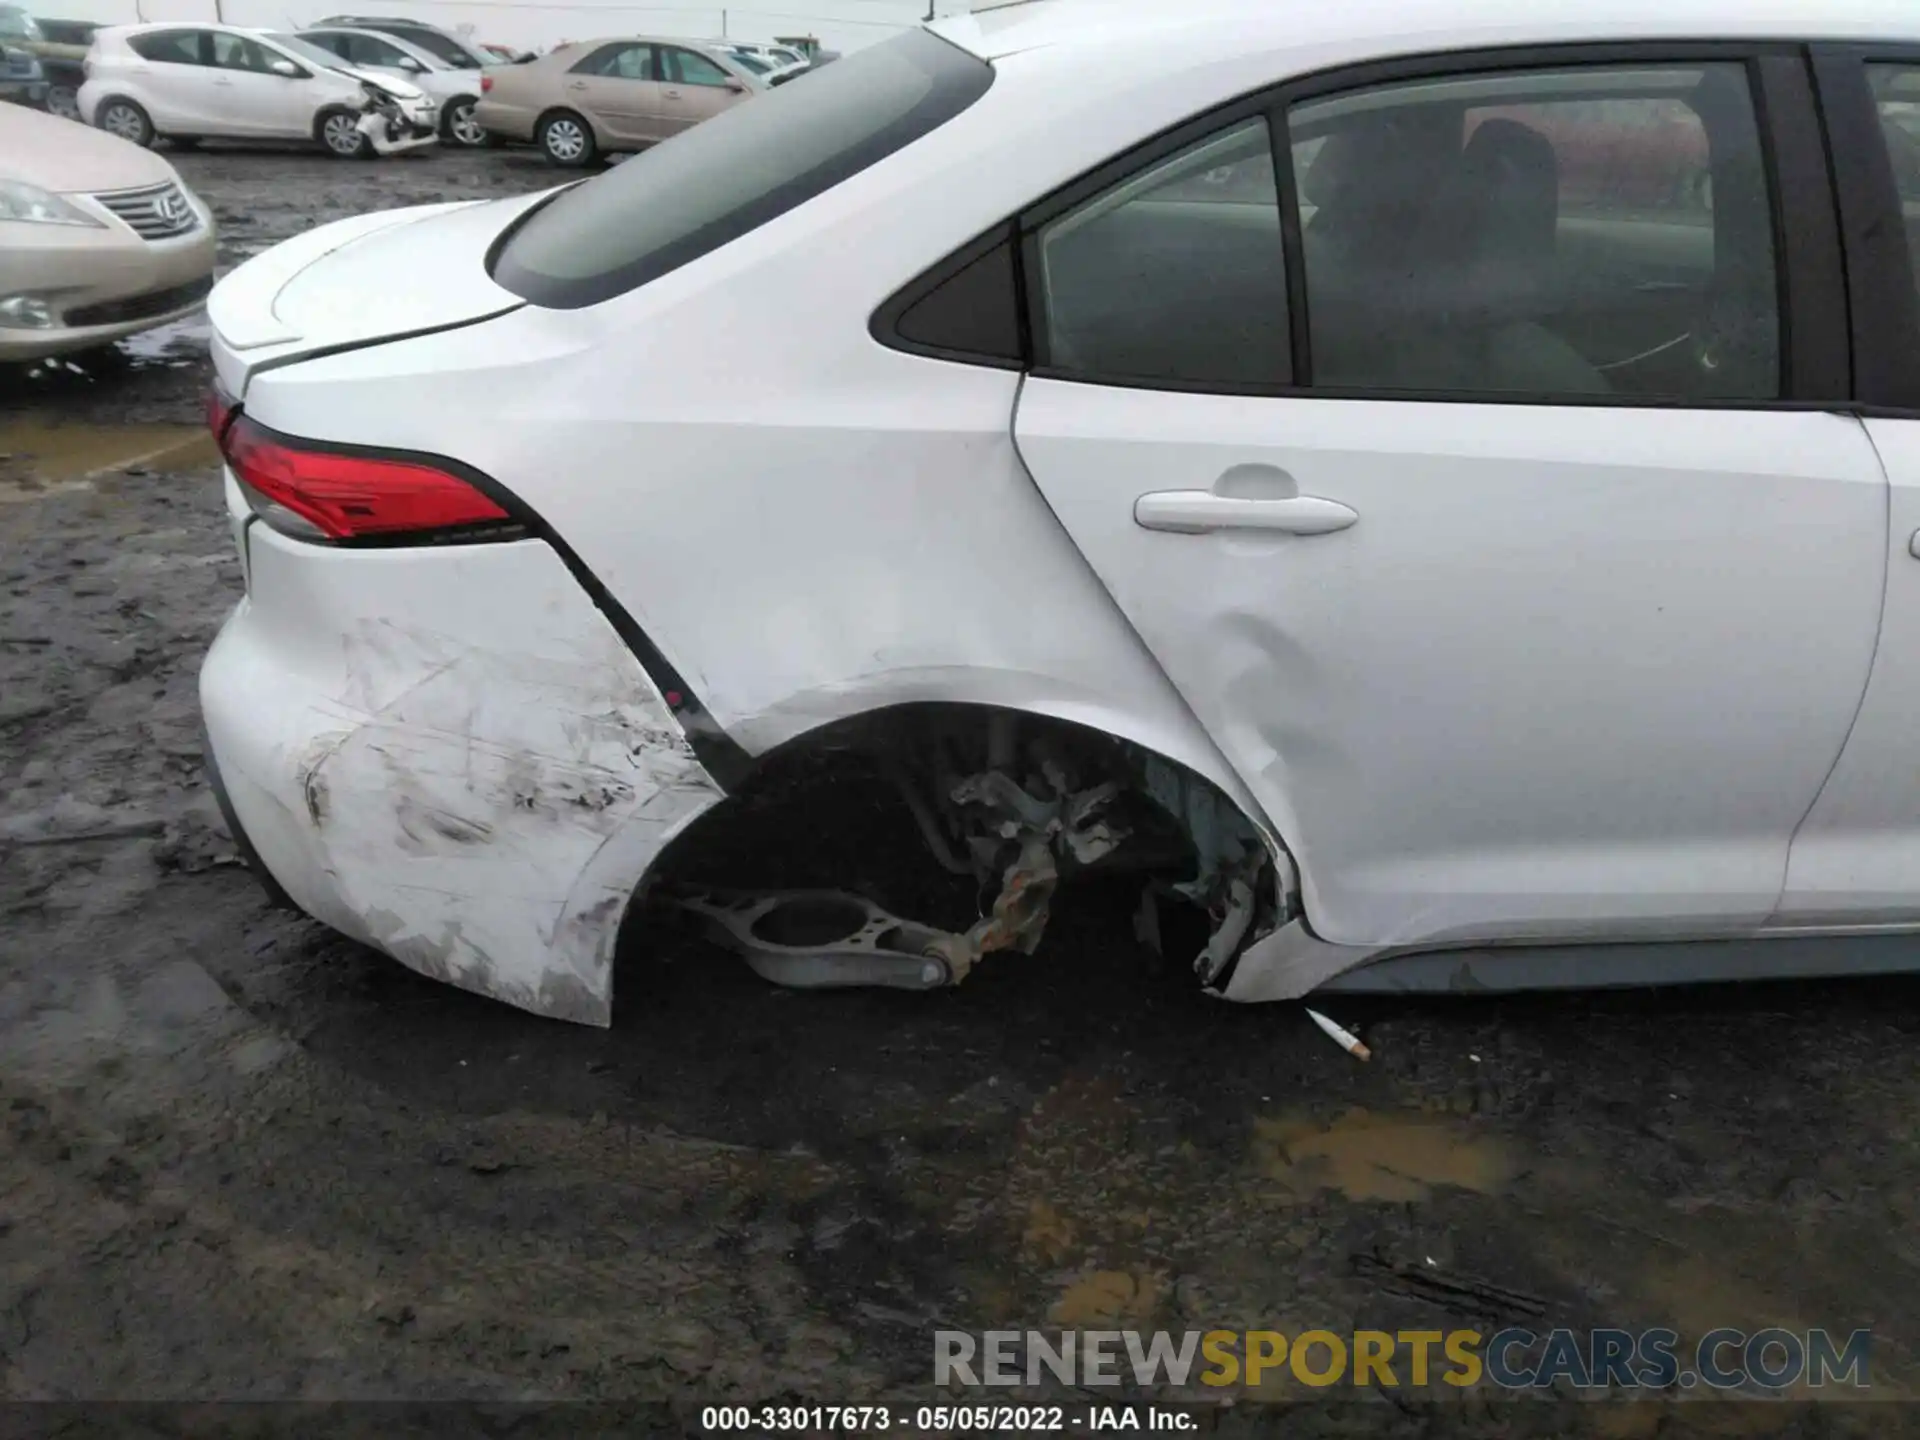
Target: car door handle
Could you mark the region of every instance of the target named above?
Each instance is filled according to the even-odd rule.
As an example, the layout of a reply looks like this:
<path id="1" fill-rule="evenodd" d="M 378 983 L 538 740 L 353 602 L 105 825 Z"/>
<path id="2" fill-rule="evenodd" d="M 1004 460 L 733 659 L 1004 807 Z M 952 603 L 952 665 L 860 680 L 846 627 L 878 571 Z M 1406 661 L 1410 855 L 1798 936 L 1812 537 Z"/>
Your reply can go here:
<path id="1" fill-rule="evenodd" d="M 668 89 L 664 93 L 665 98 L 673 98 L 675 99 L 682 98 L 680 90 Z"/>
<path id="2" fill-rule="evenodd" d="M 1144 529 L 1196 535 L 1224 529 L 1262 530 L 1306 536 L 1332 533 L 1352 526 L 1359 517 L 1355 510 L 1336 501 L 1310 496 L 1266 499 L 1223 496 L 1207 490 L 1154 492 L 1137 498 L 1134 519 Z"/>
<path id="3" fill-rule="evenodd" d="M 569 82 L 568 87 L 570 90 L 583 91 L 588 88 L 584 81 Z"/>

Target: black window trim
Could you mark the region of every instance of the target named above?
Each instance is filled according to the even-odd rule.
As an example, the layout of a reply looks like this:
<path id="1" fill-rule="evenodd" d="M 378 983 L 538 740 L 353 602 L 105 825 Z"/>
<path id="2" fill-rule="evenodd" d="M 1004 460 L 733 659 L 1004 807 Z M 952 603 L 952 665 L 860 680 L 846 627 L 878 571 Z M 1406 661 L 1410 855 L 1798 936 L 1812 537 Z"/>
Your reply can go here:
<path id="1" fill-rule="evenodd" d="M 1801 40 L 1639 40 L 1517 46 L 1399 56 L 1313 72 L 1233 99 L 1162 130 L 1079 176 L 947 257 L 881 304 L 869 323 L 875 340 L 897 350 L 978 365 L 1005 363 L 976 355 L 943 352 L 899 337 L 894 327 L 911 304 L 987 250 L 1008 224 L 1017 227 L 1015 276 L 1019 284 L 1029 375 L 1127 389 L 1268 397 L 1632 409 L 1842 411 L 1857 408 L 1848 320 L 1858 329 L 1860 298 L 1851 313 L 1833 171 L 1820 115 L 1828 100 L 1823 86 L 1816 106 L 1814 64 L 1837 47 Z M 1302 101 L 1385 83 L 1519 70 L 1737 62 L 1746 70 L 1772 203 L 1782 373 L 1781 396 L 1769 399 L 1634 396 L 1313 386 L 1297 183 L 1293 173 L 1287 111 Z M 1281 381 L 1260 384 L 1092 376 L 1049 366 L 1038 277 L 1038 231 L 1049 221 L 1198 141 L 1264 114 L 1272 135 L 1286 269 L 1292 373 Z M 1875 51 L 1920 56 L 1920 48 L 1894 45 Z M 1865 93 L 1864 68 L 1858 68 L 1857 89 Z M 1883 144 L 1869 103 L 1876 144 Z"/>
<path id="2" fill-rule="evenodd" d="M 583 74 L 601 78 L 618 78 L 606 76 L 604 71 L 597 68 L 591 69 L 586 68 L 595 65 L 605 56 L 631 48 L 633 41 L 609 41 L 593 48 L 567 69 L 565 73 L 572 75 Z"/>
<path id="3" fill-rule="evenodd" d="M 885 347 L 924 357 L 1013 371 L 1027 370 L 1034 343 L 1029 330 L 1030 312 L 1021 295 L 1013 297 L 1021 346 L 1019 355 L 1002 355 L 925 343 L 905 336 L 900 327 L 906 315 L 920 302 L 1002 245 L 1011 247 L 1015 288 L 1024 294 L 1024 254 L 1017 222 L 1003 220 L 966 243 L 884 300 L 869 319 L 869 334 Z"/>
<path id="4" fill-rule="evenodd" d="M 1903 212 L 1890 153 L 1866 73 L 1869 63 L 1920 65 L 1920 45 L 1884 44 L 1818 44 L 1812 47 L 1812 66 L 1840 208 L 1842 238 L 1848 277 L 1857 405 L 1859 413 L 1897 418 L 1920 416 L 1920 298 L 1906 241 Z"/>

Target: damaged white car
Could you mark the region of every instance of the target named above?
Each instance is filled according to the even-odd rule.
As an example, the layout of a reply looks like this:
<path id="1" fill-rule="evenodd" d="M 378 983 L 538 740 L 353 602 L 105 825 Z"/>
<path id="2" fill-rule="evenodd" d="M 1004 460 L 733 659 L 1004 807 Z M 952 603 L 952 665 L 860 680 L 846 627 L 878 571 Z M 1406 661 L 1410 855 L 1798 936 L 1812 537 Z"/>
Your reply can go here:
<path id="1" fill-rule="evenodd" d="M 1144 933 L 1168 905 L 1191 906 L 1197 983 L 1231 1000 L 1281 1000 L 1317 989 L 1605 984 L 1912 967 L 1920 918 L 1920 781 L 1909 742 L 1919 683 L 1920 319 L 1888 126 L 1920 84 L 1920 21 L 1878 0 L 1534 7 L 1509 0 L 1330 7 L 1041 0 L 941 19 L 724 114 L 589 182 L 519 199 L 395 210 L 322 227 L 245 263 L 213 293 L 216 429 L 247 586 L 201 677 L 211 763 L 235 836 L 274 888 L 307 913 L 423 972 L 547 1015 L 606 1024 L 622 920 L 671 887 L 675 842 L 747 799 L 784 756 L 889 775 L 934 865 L 984 882 L 978 923 L 935 927 L 846 893 L 669 894 L 776 982 L 936 989 L 1039 939 L 1055 884 L 1079 870 L 1151 859 Z"/>
<path id="2" fill-rule="evenodd" d="M 405 80 L 354 67 L 293 35 L 206 24 L 155 23 L 100 29 L 95 35 L 85 61 L 87 77 L 77 95 L 82 120 L 142 146 L 163 138 L 180 146 L 206 139 L 314 141 L 341 158 L 397 154 L 435 144 L 439 125 L 437 104 L 417 86 Z"/>

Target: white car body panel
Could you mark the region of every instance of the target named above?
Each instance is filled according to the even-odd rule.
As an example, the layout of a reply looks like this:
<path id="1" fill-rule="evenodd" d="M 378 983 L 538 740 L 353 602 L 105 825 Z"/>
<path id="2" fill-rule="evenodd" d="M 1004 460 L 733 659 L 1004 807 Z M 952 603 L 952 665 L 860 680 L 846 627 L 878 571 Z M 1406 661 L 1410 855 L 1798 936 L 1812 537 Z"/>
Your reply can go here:
<path id="1" fill-rule="evenodd" d="M 1913 763 L 1913 734 L 1920 703 L 1920 422 L 1869 417 L 1862 422 L 1878 450 L 1890 482 L 1888 539 L 1883 556 L 1885 603 L 1873 673 L 1846 748 L 1827 785 L 1796 836 L 1779 913 L 1782 922 L 1870 924 L 1910 919 L 1915 907 L 1915 877 L 1920 875 L 1920 772 Z"/>
<path id="2" fill-rule="evenodd" d="M 727 357 L 732 382 L 758 405 L 747 424 L 699 413 L 713 398 L 706 371 L 677 363 L 675 333 L 664 321 L 640 331 L 658 342 L 623 355 L 621 415 L 606 403 L 606 350 L 584 342 L 575 314 L 522 308 L 484 324 L 268 370 L 247 384 L 247 408 L 261 423 L 296 436 L 338 426 L 342 406 L 353 412 L 352 443 L 420 451 L 446 445 L 430 417 L 451 403 L 505 420 L 461 437 L 459 458 L 524 495 L 631 613 L 733 738 L 755 755 L 834 720 L 893 705 L 942 700 L 1000 704 L 1081 722 L 1136 741 L 1206 776 L 1256 815 L 1258 809 L 1104 593 L 1021 469 L 1006 430 L 1018 377 L 998 371 L 948 367 L 868 345 L 865 371 L 821 376 L 797 353 L 757 366 L 755 349 Z M 759 301 L 731 288 L 708 295 L 696 309 L 717 324 L 749 323 Z M 859 548 L 792 544 L 826 514 L 860 526 Z M 603 518 L 608 475 L 624 477 L 623 505 L 661 521 L 610 527 Z M 723 552 L 740 585 L 713 586 L 713 556 Z M 942 516 L 939 544 L 923 528 L 929 506 Z M 681 488 L 692 478 L 707 500 L 689 506 Z M 644 435 L 650 463 L 635 468 L 631 458 Z M 939 596 L 938 620 L 927 614 L 927 596 Z"/>
<path id="3" fill-rule="evenodd" d="M 315 112 L 310 95 L 303 93 L 302 83 L 276 75 L 237 71 L 213 70 L 210 84 L 214 94 L 213 120 L 232 126 L 232 133 L 272 137 L 298 136 L 311 133 L 311 122 Z"/>
<path id="4" fill-rule="evenodd" d="M 307 913 L 431 976 L 558 1018 L 608 1024 L 614 939 L 637 873 L 682 828 L 719 799 L 638 663 L 551 548 L 537 541 L 420 551 L 322 549 L 247 525 L 248 594 L 209 654 L 202 673 L 203 710 L 229 798 L 248 836 L 282 886 Z M 229 481 L 229 505 L 244 519 L 245 507 Z"/>
<path id="5" fill-rule="evenodd" d="M 308 351 L 457 324 L 520 306 L 520 299 L 494 284 L 478 260 L 499 230 L 542 197 L 535 195 L 494 202 L 452 202 L 378 212 L 324 225 L 249 259 L 223 279 L 207 302 L 218 339 L 214 357 L 223 381 L 234 394 L 242 393 L 248 368 Z M 356 284 L 390 284 L 398 277 L 404 282 L 377 310 L 364 304 Z M 305 273 L 323 258 L 339 256 L 321 284 Z M 378 249 L 360 248 L 369 238 L 393 231 Z M 449 255 L 460 255 L 467 264 L 449 264 Z"/>
<path id="6" fill-rule="evenodd" d="M 126 95 L 142 105 L 162 134 L 168 126 L 181 133 L 197 133 L 200 127 L 222 125 L 214 107 L 226 96 L 212 84 L 212 73 L 204 67 L 160 61 L 137 60 L 123 69 L 116 63 L 108 64 L 109 55 L 101 55 L 77 97 L 84 117 L 91 123 L 94 106 L 88 103 L 89 89 Z"/>
<path id="7" fill-rule="evenodd" d="M 1896 4 L 1610 5 L 1576 13 L 1420 0 L 1308 11 L 1049 0 L 939 22 L 936 31 L 997 60 L 987 97 L 919 141 L 748 234 L 642 287 L 580 310 L 507 308 L 482 268 L 488 242 L 523 203 L 402 213 L 250 261 L 214 294 L 215 364 L 257 422 L 294 437 L 456 457 L 523 498 L 646 633 L 735 743 L 757 756 L 834 720 L 924 700 L 990 704 L 1078 721 L 1147 747 L 1213 781 L 1302 872 L 1317 938 L 1276 932 L 1229 998 L 1294 994 L 1272 968 L 1352 963 L 1331 952 L 1429 941 L 1753 932 L 1796 902 L 1788 849 L 1831 769 L 1842 782 L 1872 662 L 1888 550 L 1886 474 L 1860 423 L 1814 411 L 1713 411 L 1243 399 L 1072 385 L 899 353 L 868 334 L 874 308 L 961 243 L 1157 131 L 1288 76 L 1395 52 L 1578 40 L 1908 35 L 1920 27 Z M 303 856 L 316 914 L 423 967 L 552 1014 L 603 1015 L 602 934 L 555 959 L 559 930 L 610 897 L 613 835 L 632 887 L 666 838 L 713 800 L 713 782 L 664 731 L 616 831 L 569 834 L 537 880 L 532 934 L 480 899 L 488 930 L 448 938 L 447 920 L 494 872 L 436 851 L 431 885 L 391 884 L 383 866 L 412 867 L 398 797 L 412 792 L 514 848 L 535 843 L 493 771 L 464 810 L 434 755 L 409 749 L 407 789 L 373 784 L 373 743 L 307 750 L 236 733 L 249 726 L 301 735 L 469 733 L 435 668 L 445 657 L 510 699 L 485 706 L 490 744 L 578 773 L 618 769 L 614 753 L 549 728 L 522 672 L 467 653 L 501 641 L 452 612 L 388 648 L 374 697 L 421 689 L 396 712 L 356 699 L 363 633 L 420 610 L 449 551 L 383 572 L 365 552 L 317 551 L 251 526 L 256 551 L 327 610 L 327 665 L 284 680 L 295 714 L 244 721 L 221 692 L 273 682 L 270 609 L 249 601 L 204 685 L 231 716 L 215 747 L 284 832 L 259 846 Z M 1264 460 L 1361 512 L 1353 530 L 1306 540 L 1165 536 L 1133 524 L 1139 493 L 1208 487 L 1230 466 Z M 559 628 L 504 633 L 584 705 L 584 656 L 607 660 L 551 562 L 496 581 L 560 605 Z M 299 795 L 322 759 L 366 805 L 352 838 L 371 857 L 349 883 Z M 670 715 L 625 677 L 618 706 L 643 729 Z M 1475 667 L 1457 637 L 1478 625 L 1498 636 Z M 1893 895 L 1905 921 L 1920 919 L 1920 889 Z"/>
<path id="8" fill-rule="evenodd" d="M 1728 929 L 1758 926 L 1776 908 L 1791 838 L 1841 752 L 1872 662 L 1885 542 L 1885 478 L 1858 421 L 1816 412 L 1736 412 L 1210 396 L 1031 379 L 1023 392 L 1015 435 L 1039 486 L 1143 638 L 1292 846 L 1317 935 L 1334 944 L 1375 947 L 1463 937 L 1545 939 L 1587 935 L 1596 920 Z M 1359 512 L 1352 527 L 1325 535 L 1160 533 L 1135 523 L 1137 497 L 1158 492 L 1280 493 L 1286 475 L 1297 494 L 1331 499 Z"/>

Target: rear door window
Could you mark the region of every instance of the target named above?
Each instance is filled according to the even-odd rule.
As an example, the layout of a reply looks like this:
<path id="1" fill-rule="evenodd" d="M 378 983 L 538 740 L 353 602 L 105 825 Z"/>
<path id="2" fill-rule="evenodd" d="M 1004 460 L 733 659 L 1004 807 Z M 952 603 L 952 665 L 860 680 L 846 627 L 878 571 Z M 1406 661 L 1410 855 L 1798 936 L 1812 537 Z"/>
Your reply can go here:
<path id="1" fill-rule="evenodd" d="M 724 87 L 729 77 L 726 71 L 714 61 L 694 52 L 676 47 L 664 51 L 667 62 L 666 79 L 672 82 L 703 86 Z"/>
<path id="2" fill-rule="evenodd" d="M 1037 238 L 1044 323 L 1036 328 L 1045 370 L 1071 378 L 1120 383 L 1167 383 L 1195 387 L 1279 384 L 1287 378 L 1289 344 L 1281 217 L 1268 121 L 1258 116 L 1196 143 L 1117 184 L 1043 227 Z"/>
<path id="3" fill-rule="evenodd" d="M 394 33 L 401 33 L 403 37 L 443 62 L 457 69 L 468 69 L 479 68 L 479 62 L 450 39 L 435 32 L 409 29 L 398 30 Z"/>
<path id="4" fill-rule="evenodd" d="M 1320 97 L 1293 107 L 1288 116 L 1302 236 L 1314 384 L 1361 390 L 1614 397 L 1618 400 L 1766 400 L 1780 395 L 1782 354 L 1769 174 L 1746 69 L 1735 63 L 1514 71 L 1426 79 Z"/>
<path id="5" fill-rule="evenodd" d="M 250 40 L 225 32 L 216 32 L 211 36 L 214 65 L 219 68 L 260 73 L 268 73 L 269 61 L 266 51 Z"/>
<path id="6" fill-rule="evenodd" d="M 369 35 L 357 35 L 350 38 L 348 56 L 352 63 L 366 66 L 404 69 L 409 59 L 397 46 Z"/>
<path id="7" fill-rule="evenodd" d="M 562 194 L 530 214 L 503 242 L 492 266 L 496 283 L 536 305 L 564 309 L 591 305 L 636 288 L 720 247 L 813 198 L 924 136 L 973 104 L 993 83 L 991 66 L 926 30 L 916 29 L 874 45 L 812 76 L 805 85 L 780 87 L 742 103 Z"/>
<path id="8" fill-rule="evenodd" d="M 1920 279 L 1920 66 L 1909 64 L 1878 64 L 1869 66 L 1867 72 L 1892 166 L 1902 213 L 1905 234 L 1914 275 Z"/>
<path id="9" fill-rule="evenodd" d="M 630 80 L 650 80 L 654 78 L 653 46 L 641 44 L 622 44 L 602 47 L 573 67 L 571 73 L 588 74 Z"/>
<path id="10" fill-rule="evenodd" d="M 177 30 L 149 33 L 130 37 L 128 44 L 138 56 L 151 62 L 188 65 L 202 64 L 199 32 Z"/>

